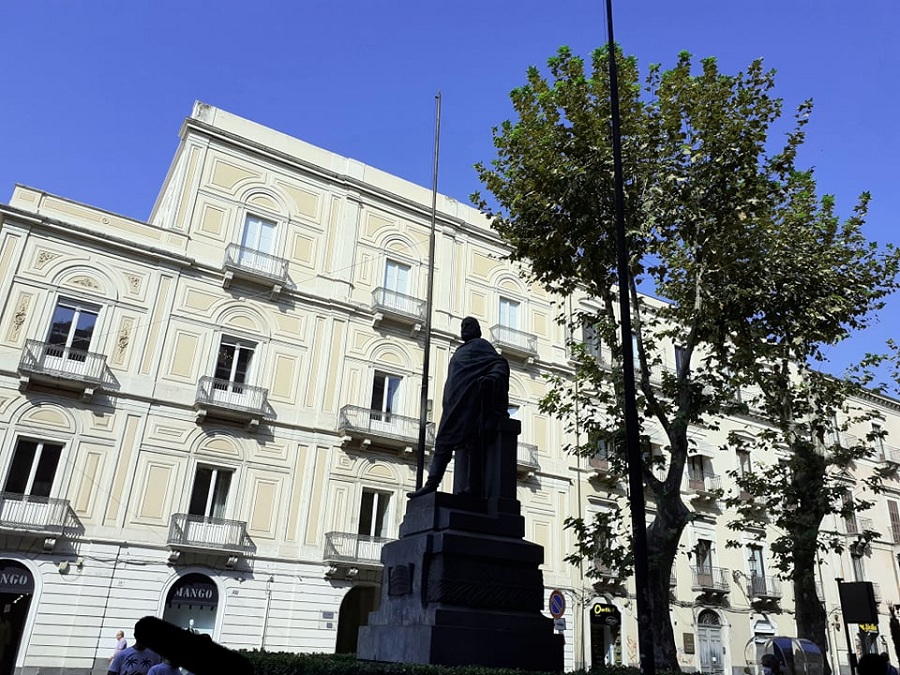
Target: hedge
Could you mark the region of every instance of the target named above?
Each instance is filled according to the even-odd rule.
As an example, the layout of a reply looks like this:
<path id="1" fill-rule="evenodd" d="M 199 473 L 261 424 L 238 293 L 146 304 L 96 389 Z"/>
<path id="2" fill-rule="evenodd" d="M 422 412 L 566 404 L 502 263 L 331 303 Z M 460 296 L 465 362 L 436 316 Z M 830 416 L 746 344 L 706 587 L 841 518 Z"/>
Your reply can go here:
<path id="1" fill-rule="evenodd" d="M 263 652 L 254 650 L 241 652 L 254 666 L 255 675 L 550 675 L 514 669 L 489 668 L 481 666 L 466 666 L 452 667 L 431 665 L 358 661 L 354 654 L 302 654 L 282 652 Z M 569 675 L 640 675 L 637 668 L 619 666 L 599 666 L 588 671 L 575 671 Z"/>

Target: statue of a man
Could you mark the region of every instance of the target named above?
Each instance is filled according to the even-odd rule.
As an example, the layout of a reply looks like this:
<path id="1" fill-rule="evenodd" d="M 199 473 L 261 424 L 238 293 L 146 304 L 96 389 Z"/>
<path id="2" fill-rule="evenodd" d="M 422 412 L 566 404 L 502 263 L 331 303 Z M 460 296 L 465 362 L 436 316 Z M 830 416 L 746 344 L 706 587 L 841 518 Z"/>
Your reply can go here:
<path id="1" fill-rule="evenodd" d="M 461 325 L 461 337 L 464 343 L 456 351 L 450 360 L 447 380 L 443 391 L 442 416 L 436 436 L 434 452 L 427 480 L 421 488 L 406 495 L 412 499 L 436 491 L 455 449 L 457 453 L 457 470 L 460 470 L 460 453 L 467 453 L 465 465 L 468 472 L 479 472 L 470 455 L 482 447 L 482 436 L 491 415 L 494 419 L 508 417 L 509 364 L 482 335 L 478 321 L 472 317 L 465 317 Z M 462 482 L 457 481 L 457 485 L 463 485 L 462 492 L 467 492 L 472 488 L 471 479 L 467 478 Z"/>

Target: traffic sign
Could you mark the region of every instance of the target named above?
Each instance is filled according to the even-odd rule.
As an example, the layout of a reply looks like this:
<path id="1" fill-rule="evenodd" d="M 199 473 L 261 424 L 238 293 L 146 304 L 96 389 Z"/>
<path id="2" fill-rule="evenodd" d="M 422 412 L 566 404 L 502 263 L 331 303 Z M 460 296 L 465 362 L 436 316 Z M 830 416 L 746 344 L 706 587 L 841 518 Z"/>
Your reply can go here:
<path id="1" fill-rule="evenodd" d="M 550 595 L 548 604 L 550 613 L 553 618 L 558 619 L 562 617 L 565 612 L 566 606 L 565 598 L 562 592 L 558 590 L 553 590 Z"/>

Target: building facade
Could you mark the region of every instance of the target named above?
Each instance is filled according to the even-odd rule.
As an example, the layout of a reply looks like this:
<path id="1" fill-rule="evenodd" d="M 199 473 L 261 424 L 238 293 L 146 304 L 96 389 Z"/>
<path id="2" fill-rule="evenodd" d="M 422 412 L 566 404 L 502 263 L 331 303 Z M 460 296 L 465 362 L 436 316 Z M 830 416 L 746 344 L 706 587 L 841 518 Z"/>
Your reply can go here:
<path id="1" fill-rule="evenodd" d="M 147 223 L 19 185 L 0 213 L 0 482 L 0 620 L 11 640 L 0 652 L 0 673 L 104 673 L 116 633 L 149 613 L 202 632 L 231 647 L 277 651 L 354 651 L 357 629 L 378 600 L 380 545 L 397 535 L 407 490 L 414 489 L 430 225 L 431 191 L 199 102 L 182 128 L 180 144 Z M 555 321 L 565 302 L 528 283 L 504 257 L 504 246 L 480 213 L 447 197 L 438 197 L 428 416 L 440 419 L 440 395 L 462 316 L 473 315 L 511 365 L 510 413 L 522 422 L 517 469 L 527 538 L 545 547 L 544 584 L 565 594 L 566 668 L 600 662 L 637 663 L 634 587 L 610 570 L 593 579 L 563 560 L 574 540 L 562 521 L 604 509 L 623 487 L 609 484 L 605 459 L 568 456 L 563 425 L 540 412 L 536 403 L 546 391 L 545 374 L 571 372 L 564 328 Z M 717 496 L 727 471 L 773 460 L 717 451 L 732 428 L 754 433 L 759 420 L 728 419 L 719 431 L 695 430 L 697 452 L 683 490 L 701 516 L 688 527 L 672 584 L 672 614 L 683 669 L 741 673 L 765 636 L 793 633 L 791 589 L 772 573 L 764 533 L 748 535 L 743 549 L 725 549 L 727 516 Z M 827 556 L 822 565 L 822 597 L 833 618 L 837 603 L 835 576 L 879 583 L 880 634 L 887 636 L 887 607 L 898 603 L 899 483 L 862 519 L 833 524 L 851 539 L 864 528 L 884 535 L 864 551 Z M 900 404 L 874 396 L 865 403 L 882 411 L 878 461 L 900 461 Z M 847 662 L 840 632 L 833 631 L 832 665 Z"/>

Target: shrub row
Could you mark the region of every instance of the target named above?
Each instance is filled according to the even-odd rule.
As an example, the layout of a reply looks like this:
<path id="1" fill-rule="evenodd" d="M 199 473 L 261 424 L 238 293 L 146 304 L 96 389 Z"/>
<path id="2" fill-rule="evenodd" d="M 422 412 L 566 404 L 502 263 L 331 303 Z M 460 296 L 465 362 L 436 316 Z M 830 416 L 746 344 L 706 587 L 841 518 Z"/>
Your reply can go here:
<path id="1" fill-rule="evenodd" d="M 281 652 L 263 652 L 255 650 L 241 652 L 253 664 L 255 675 L 542 675 L 532 671 L 492 668 L 477 666 L 452 667 L 416 664 L 389 663 L 358 661 L 354 654 L 301 654 Z M 592 669 L 589 673 L 577 671 L 569 675 L 639 675 L 639 669 L 620 666 L 601 666 Z"/>

